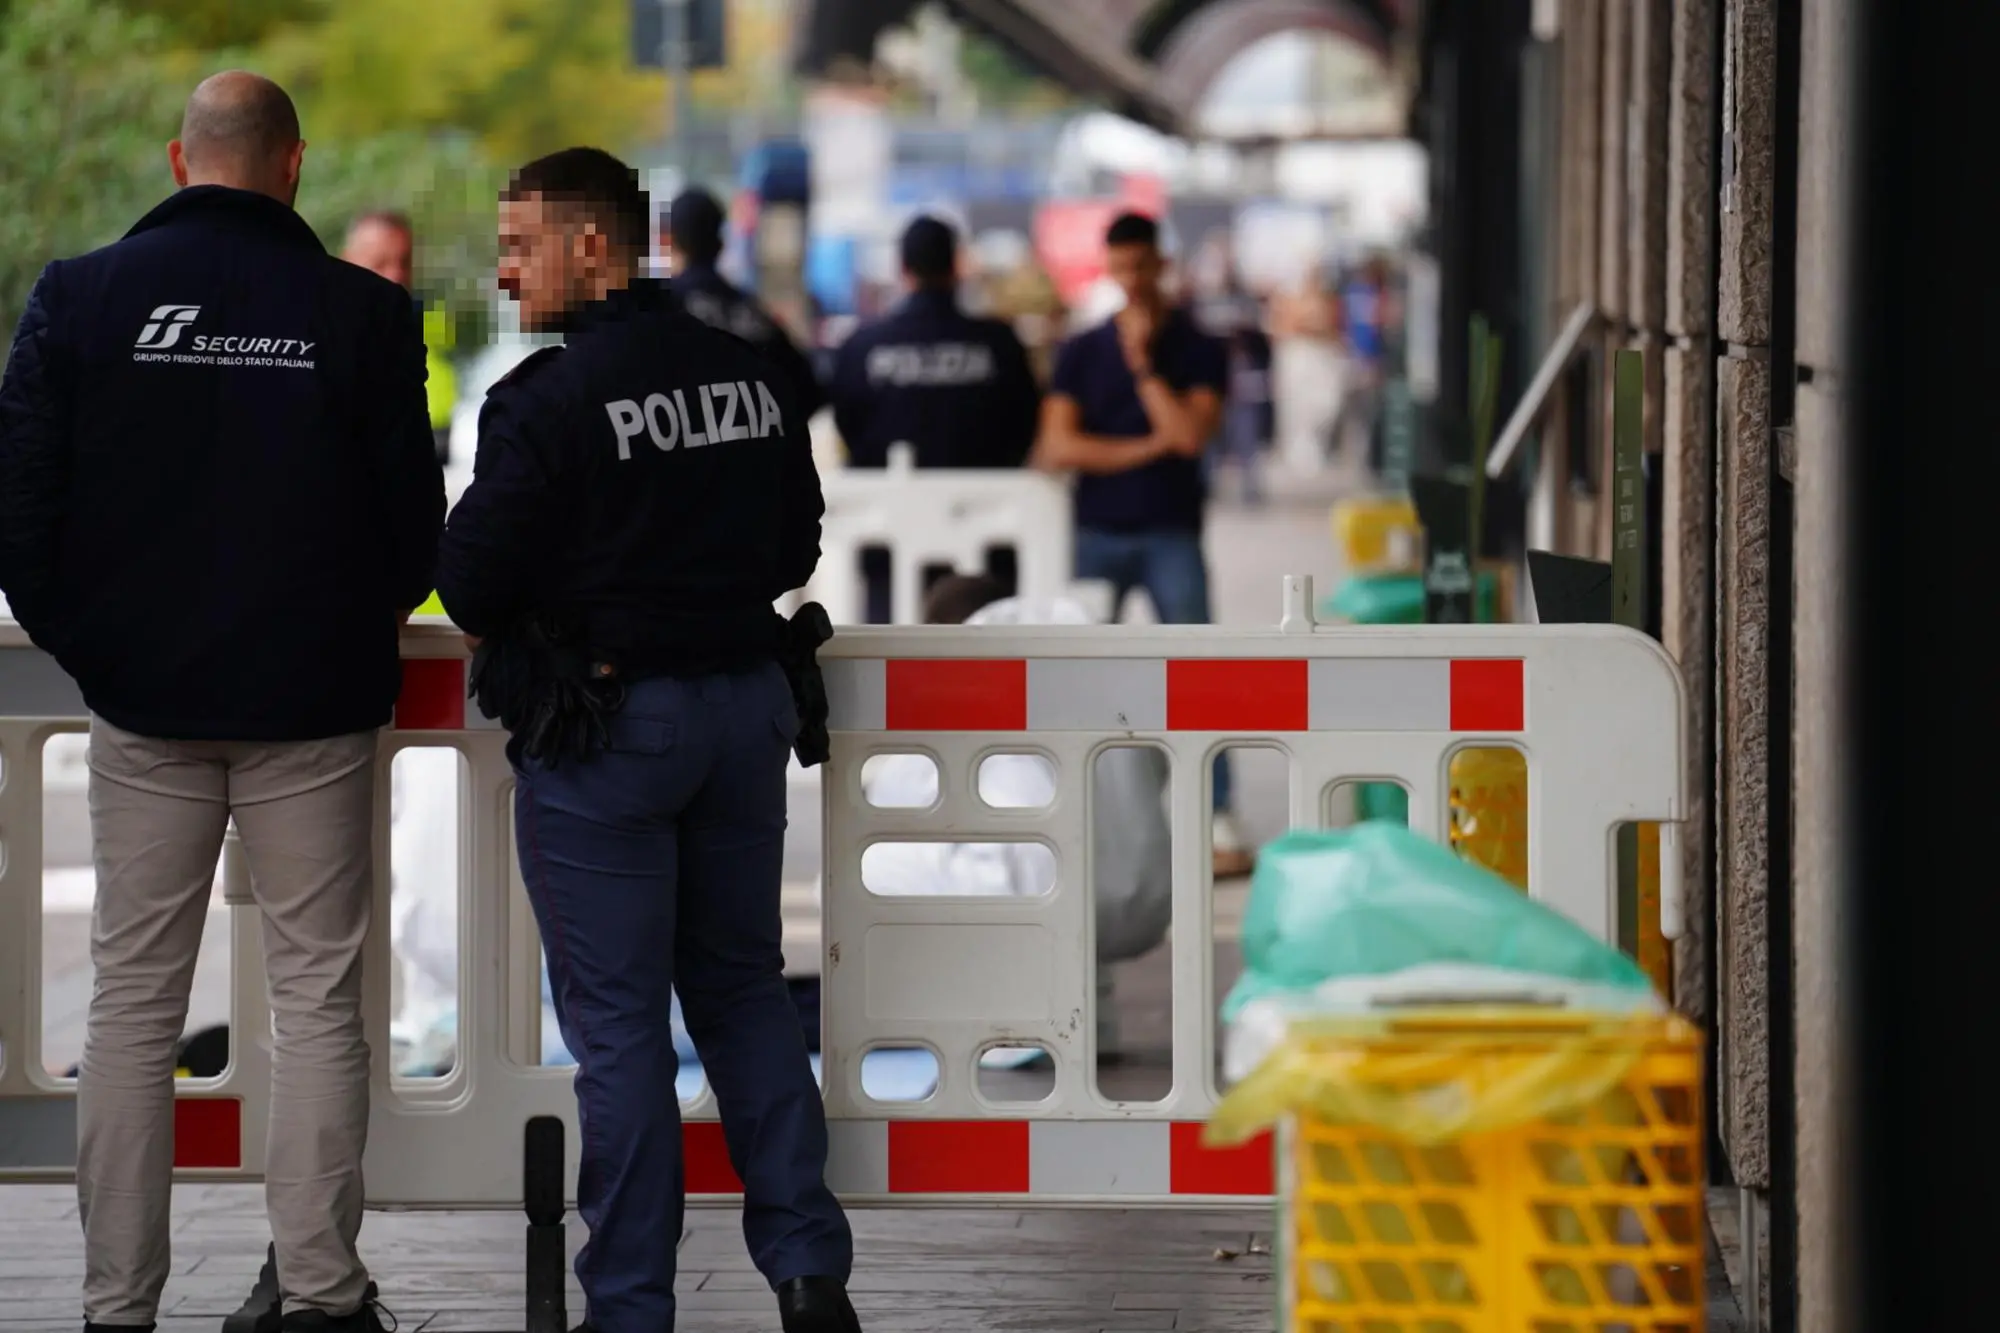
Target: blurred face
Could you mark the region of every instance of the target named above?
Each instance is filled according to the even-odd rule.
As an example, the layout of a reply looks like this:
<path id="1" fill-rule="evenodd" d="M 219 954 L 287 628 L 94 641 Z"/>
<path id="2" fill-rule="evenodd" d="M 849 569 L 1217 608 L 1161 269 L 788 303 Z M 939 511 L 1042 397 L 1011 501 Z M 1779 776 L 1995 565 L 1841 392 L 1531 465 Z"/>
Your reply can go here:
<path id="1" fill-rule="evenodd" d="M 413 280 L 413 240 L 409 233 L 390 223 L 378 220 L 364 222 L 350 233 L 343 251 L 343 258 L 409 290 Z"/>
<path id="2" fill-rule="evenodd" d="M 1128 302 L 1134 306 L 1153 307 L 1159 303 L 1163 270 L 1163 260 L 1157 248 L 1151 245 L 1131 244 L 1107 247 L 1106 256 L 1106 274 L 1123 292 Z"/>
<path id="3" fill-rule="evenodd" d="M 578 211 L 533 195 L 521 199 L 503 200 L 499 209 L 498 286 L 516 300 L 523 329 L 541 333 L 557 326 L 575 307 L 602 296 L 612 285 L 613 258 L 607 238 Z"/>

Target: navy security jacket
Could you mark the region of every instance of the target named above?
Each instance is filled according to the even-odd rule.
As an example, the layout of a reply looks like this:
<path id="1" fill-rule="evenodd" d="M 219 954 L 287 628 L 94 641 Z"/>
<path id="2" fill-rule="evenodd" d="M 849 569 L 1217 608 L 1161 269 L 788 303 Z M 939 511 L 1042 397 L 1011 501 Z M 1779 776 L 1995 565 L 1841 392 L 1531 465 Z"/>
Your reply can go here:
<path id="1" fill-rule="evenodd" d="M 672 280 L 671 286 L 689 314 L 750 344 L 791 382 L 802 412 L 808 421 L 826 402 L 812 361 L 792 340 L 789 335 L 754 297 L 736 286 L 712 266 L 692 265 Z"/>
<path id="2" fill-rule="evenodd" d="M 951 292 L 919 291 L 885 317 L 856 331 L 838 348 L 832 390 L 836 423 L 854 467 L 883 467 L 891 444 L 907 441 L 914 449 L 916 466 L 927 468 L 1012 468 L 1025 463 L 1037 432 L 1040 392 L 1019 339 L 1003 321 L 966 315 Z"/>
<path id="3" fill-rule="evenodd" d="M 90 708 L 114 726 L 161 739 L 297 741 L 370 730 L 388 723 L 400 685 L 396 616 L 427 597 L 446 500 L 427 415 L 422 334 L 409 296 L 395 285 L 328 255 L 306 223 L 282 203 L 255 193 L 202 185 L 175 193 L 111 246 L 45 268 L 17 330 L 0 387 L 0 583 L 18 620 L 78 683 Z"/>
<path id="4" fill-rule="evenodd" d="M 807 431 L 791 382 L 749 345 L 690 316 L 664 284 L 645 279 L 573 314 L 563 344 L 532 354 L 490 391 L 481 412 L 474 480 L 450 515 L 440 552 L 438 590 L 452 621 L 474 636 L 493 636 L 530 614 L 576 628 L 595 652 L 635 675 L 695 675 L 742 670 L 777 656 L 784 624 L 771 603 L 808 581 L 817 563 L 824 503 Z"/>

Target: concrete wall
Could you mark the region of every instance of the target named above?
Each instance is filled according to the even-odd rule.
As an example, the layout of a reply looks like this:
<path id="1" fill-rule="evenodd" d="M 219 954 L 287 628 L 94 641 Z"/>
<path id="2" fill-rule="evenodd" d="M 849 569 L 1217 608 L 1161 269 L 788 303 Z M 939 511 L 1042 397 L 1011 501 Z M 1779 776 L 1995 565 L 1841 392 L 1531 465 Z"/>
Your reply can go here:
<path id="1" fill-rule="evenodd" d="M 1662 637 L 1689 682 L 1689 752 L 1713 769 L 1714 809 L 1697 800 L 1683 844 L 1691 930 L 1675 949 L 1676 1004 L 1718 1028 L 1718 1119 L 1727 1175 L 1745 1191 L 1746 1315 L 1766 1328 L 1771 1314 L 1768 1209 L 1774 1125 L 1795 1124 L 1799 1266 L 1797 1329 L 1836 1327 L 1842 1243 L 1829 1191 L 1841 1161 L 1831 1115 L 1846 1076 L 1836 1057 L 1841 1008 L 1833 968 L 1841 819 L 1830 775 L 1841 761 L 1839 649 L 1834 627 L 1841 573 L 1839 484 L 1846 378 L 1842 363 L 1847 57 L 1853 0 L 1802 0 L 1796 237 L 1775 237 L 1777 129 L 1778 0 L 1567 0 L 1560 8 L 1564 90 L 1555 304 L 1591 299 L 1607 317 L 1603 346 L 1642 346 L 1659 366 L 1648 378 L 1647 425 L 1664 477 Z M 1795 384 L 1773 385 L 1773 254 L 1796 255 Z M 1772 1014 L 1793 1014 L 1795 1105 L 1773 1114 Z M 1770 717 L 1774 645 L 1782 664 L 1784 636 L 1769 624 L 1774 599 L 1789 592 L 1792 716 Z M 1571 552 L 1605 556 L 1606 516 L 1579 505 L 1564 530 Z M 1772 940 L 1771 867 L 1791 864 L 1791 938 Z M 1774 1005 L 1768 967 L 1774 945 L 1794 956 L 1793 994 Z M 1791 484 L 1792 528 L 1773 531 L 1773 485 Z M 1790 739 L 1793 770 L 1774 791 L 1770 748 Z M 1773 554 L 1791 547 L 1792 586 L 1773 588 Z M 1773 817 L 1790 807 L 1792 846 L 1773 848 Z M 1790 398 L 1791 419 L 1773 420 L 1774 403 Z"/>

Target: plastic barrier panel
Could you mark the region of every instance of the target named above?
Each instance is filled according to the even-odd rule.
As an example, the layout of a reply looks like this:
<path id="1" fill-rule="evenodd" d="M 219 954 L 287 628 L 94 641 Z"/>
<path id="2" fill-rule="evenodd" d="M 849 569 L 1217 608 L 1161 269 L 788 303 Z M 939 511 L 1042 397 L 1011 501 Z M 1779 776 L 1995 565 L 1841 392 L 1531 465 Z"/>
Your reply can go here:
<path id="1" fill-rule="evenodd" d="M 87 715 L 75 685 L 10 622 L 0 622 L 0 1180 L 72 1180 L 79 1138 L 73 1081 L 50 1072 L 43 1057 L 43 748 L 51 736 L 83 729 Z M 268 1043 L 235 1041 L 229 1067 L 219 1079 L 175 1079 L 174 1162 L 177 1175 L 204 1180 L 257 1180 L 262 1172 L 270 1067 Z M 264 987 L 261 923 L 251 899 L 247 869 L 232 829 L 224 845 L 221 872 L 231 938 L 230 1026 L 237 1033 L 269 1029 Z"/>
<path id="2" fill-rule="evenodd" d="M 892 446 L 887 469 L 841 469 L 822 474 L 827 510 L 822 533 L 822 560 L 804 599 L 822 602 L 836 626 L 865 623 L 866 598 L 859 563 L 863 548 L 886 547 L 891 559 L 892 623 L 911 626 L 921 622 L 924 567 L 942 564 L 967 575 L 984 570 L 989 547 L 1012 547 L 1016 553 L 1020 596 L 1044 600 L 1061 595 L 1070 587 L 1073 559 L 1072 505 L 1066 481 L 1027 469 L 915 469 L 907 445 Z"/>
<path id="3" fill-rule="evenodd" d="M 1201 1146 L 1201 1124 L 1216 1102 L 1207 824 L 1209 757 L 1221 746 L 1249 742 L 1282 750 L 1292 770 L 1291 823 L 1318 824 L 1325 790 L 1341 780 L 1395 779 L 1409 788 L 1412 826 L 1444 839 L 1450 759 L 1465 746 L 1513 745 L 1527 756 L 1530 888 L 1606 939 L 1614 921 L 1613 828 L 1624 821 L 1661 821 L 1662 915 L 1677 934 L 1676 832 L 1685 809 L 1681 679 L 1662 649 L 1639 633 L 1601 626 L 1312 627 L 1308 580 L 1290 579 L 1283 627 L 918 627 L 842 631 L 821 651 L 832 705 L 832 759 L 824 774 L 823 1080 L 832 1132 L 831 1184 L 854 1203 L 1034 1198 L 1036 1202 L 1129 1205 L 1269 1196 L 1273 1161 L 1267 1140 L 1224 1151 Z M 381 743 L 375 926 L 367 947 L 364 1012 L 374 1063 L 367 1173 L 370 1207 L 521 1207 L 524 1128 L 537 1116 L 562 1121 L 572 1181 L 577 1137 L 571 1069 L 540 1067 L 540 947 L 514 862 L 506 737 L 465 700 L 464 646 L 448 626 L 415 626 L 404 634 L 405 691 Z M 1160 1102 L 1110 1102 L 1092 1085 L 1095 989 L 1089 853 L 1089 763 L 1100 749 L 1140 740 L 1169 752 L 1173 825 L 1172 1088 Z M 74 1168 L 74 1086 L 40 1069 L 40 737 L 86 722 L 74 686 L 10 624 L 0 631 L 0 1043 L 0 1179 L 61 1179 Z M 389 766 L 401 747 L 449 745 L 466 758 L 460 884 L 457 1060 L 447 1077 L 413 1082 L 390 1072 Z M 1033 898 L 892 897 L 863 888 L 861 857 L 877 841 L 1025 840 L 1043 843 L 1057 861 L 1055 891 Z M 267 1055 L 239 1035 L 233 1065 L 219 1081 L 178 1080 L 181 1173 L 199 1178 L 254 1179 L 262 1160 Z M 977 763 L 999 750 L 1041 754 L 1055 767 L 1055 800 L 1041 809 L 992 808 L 978 798 Z M 992 1047 L 1038 1045 L 1054 1056 L 1054 1090 L 1034 1104 L 995 1104 L 980 1095 L 974 1068 Z M 865 802 L 860 771 L 870 755 L 916 751 L 937 762 L 940 798 L 925 809 L 886 809 Z M 684 1106 L 689 1194 L 723 1199 L 738 1190 L 707 1091 Z M 877 1102 L 861 1085 L 862 1056 L 892 1047 L 927 1049 L 937 1059 L 937 1088 L 921 1102 Z M 234 909 L 234 1031 L 266 1027 L 254 906 Z"/>

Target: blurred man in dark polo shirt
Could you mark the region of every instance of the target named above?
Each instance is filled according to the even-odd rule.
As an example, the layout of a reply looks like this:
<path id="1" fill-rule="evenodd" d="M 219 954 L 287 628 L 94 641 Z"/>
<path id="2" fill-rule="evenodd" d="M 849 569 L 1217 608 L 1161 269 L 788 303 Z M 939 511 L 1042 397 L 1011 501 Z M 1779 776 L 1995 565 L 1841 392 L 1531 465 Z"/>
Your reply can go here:
<path id="1" fill-rule="evenodd" d="M 1201 456 L 1220 424 L 1229 375 L 1225 346 L 1199 330 L 1185 311 L 1169 307 L 1161 289 L 1165 267 L 1157 222 L 1133 212 L 1118 216 L 1106 232 L 1107 273 L 1125 293 L 1126 305 L 1113 318 L 1070 339 L 1058 356 L 1045 402 L 1036 456 L 1040 466 L 1076 473 L 1076 576 L 1110 581 L 1117 606 L 1134 587 L 1145 588 L 1162 622 L 1176 625 L 1210 622 L 1207 572 L 1201 544 L 1205 490 Z M 1252 861 L 1231 816 L 1230 772 L 1220 756 L 1215 765 L 1214 869 L 1219 878 L 1248 873 Z"/>

